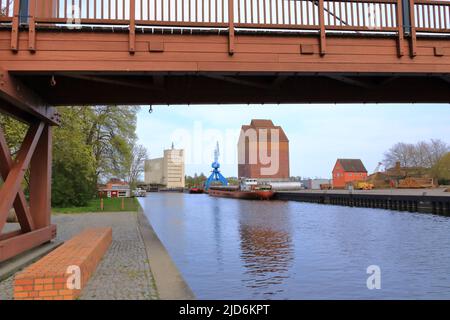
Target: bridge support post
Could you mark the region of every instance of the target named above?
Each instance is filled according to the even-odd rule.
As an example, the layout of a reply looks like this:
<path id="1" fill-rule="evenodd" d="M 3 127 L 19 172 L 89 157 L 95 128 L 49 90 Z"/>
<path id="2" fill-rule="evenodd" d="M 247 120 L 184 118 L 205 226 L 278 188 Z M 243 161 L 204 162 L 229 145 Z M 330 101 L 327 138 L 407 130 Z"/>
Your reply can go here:
<path id="1" fill-rule="evenodd" d="M 51 224 L 51 180 L 52 130 L 51 126 L 56 124 L 52 107 L 34 104 L 41 100 L 32 94 L 29 90 L 4 71 L 1 75 L 2 81 L 0 88 L 0 113 L 11 115 L 28 124 L 29 128 L 15 159 L 11 155 L 3 130 L 0 126 L 0 176 L 3 182 L 0 186 L 0 262 L 4 261 L 28 250 L 50 241 L 56 236 L 56 227 Z M 20 230 L 3 233 L 9 213 L 13 207 L 20 226 Z M 26 174 L 29 169 L 29 204 L 22 189 Z"/>
<path id="2" fill-rule="evenodd" d="M 398 50 L 398 56 L 400 57 L 404 55 L 404 37 L 405 29 L 403 15 L 404 17 L 404 8 L 401 4 L 405 1 L 403 0 L 397 0 L 397 13 L 398 33 L 398 38 L 397 42 Z"/>
<path id="3" fill-rule="evenodd" d="M 30 52 L 35 52 L 36 48 L 36 19 L 35 21 L 36 15 L 36 0 L 30 0 L 29 13 L 28 27 L 29 33 L 29 39 L 28 48 Z"/>
<path id="4" fill-rule="evenodd" d="M 11 49 L 13 52 L 17 52 L 18 50 L 19 27 L 20 21 L 21 5 L 21 1 L 16 1 L 14 2 L 13 13 L 13 17 L 11 31 Z"/>
<path id="5" fill-rule="evenodd" d="M 415 19 L 415 15 L 414 6 L 415 8 L 414 0 L 409 0 L 409 4 L 408 8 L 409 8 L 410 29 L 410 56 L 414 58 L 417 54 L 417 45 Z M 408 0 L 403 1 L 407 3 Z M 407 16 L 406 13 L 405 16 Z"/>
<path id="6" fill-rule="evenodd" d="M 234 0 L 228 0 L 228 7 L 229 27 L 229 45 L 228 49 L 229 55 L 233 55 L 234 53 L 234 40 L 235 36 L 234 21 Z"/>
<path id="7" fill-rule="evenodd" d="M 326 51 L 326 34 L 324 16 L 325 16 L 324 5 L 324 0 L 319 0 L 319 16 L 320 36 L 320 55 L 325 55 Z"/>
<path id="8" fill-rule="evenodd" d="M 135 15 L 136 7 L 135 0 L 130 0 L 130 13 L 129 32 L 129 50 L 130 54 L 134 54 L 136 49 L 135 47 L 136 41 L 136 26 Z"/>

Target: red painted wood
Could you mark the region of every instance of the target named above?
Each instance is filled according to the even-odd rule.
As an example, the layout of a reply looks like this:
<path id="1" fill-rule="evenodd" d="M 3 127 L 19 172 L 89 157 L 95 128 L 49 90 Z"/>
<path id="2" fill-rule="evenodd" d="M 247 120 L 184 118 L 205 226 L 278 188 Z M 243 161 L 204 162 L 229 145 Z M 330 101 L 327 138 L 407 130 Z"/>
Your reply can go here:
<path id="1" fill-rule="evenodd" d="M 40 122 L 31 126 L 25 138 L 21 148 L 17 156 L 16 162 L 11 169 L 0 190 L 0 230 L 2 230 L 6 222 L 7 216 L 20 189 L 23 178 L 31 160 L 32 156 L 42 132 L 44 128 L 44 124 Z"/>
<path id="2" fill-rule="evenodd" d="M 0 241 L 0 262 L 7 260 L 24 252 L 40 245 L 48 242 L 55 238 L 56 234 L 56 225 L 52 225 L 47 227 L 30 232 L 18 235 L 5 240 Z"/>
<path id="3" fill-rule="evenodd" d="M 30 209 L 36 228 L 43 228 L 50 225 L 51 207 L 51 174 L 52 152 L 52 130 L 51 126 L 47 124 L 44 128 L 37 144 L 30 163 L 30 182 L 29 186 L 30 190 Z"/>
<path id="4" fill-rule="evenodd" d="M 27 232 L 31 231 L 35 228 L 33 219 L 27 204 L 25 196 L 22 190 L 19 190 L 14 201 L 13 205 L 20 225 L 23 232 Z M 13 160 L 10 153 L 2 128 L 0 126 L 0 174 L 4 182 L 5 181 L 14 164 Z"/>

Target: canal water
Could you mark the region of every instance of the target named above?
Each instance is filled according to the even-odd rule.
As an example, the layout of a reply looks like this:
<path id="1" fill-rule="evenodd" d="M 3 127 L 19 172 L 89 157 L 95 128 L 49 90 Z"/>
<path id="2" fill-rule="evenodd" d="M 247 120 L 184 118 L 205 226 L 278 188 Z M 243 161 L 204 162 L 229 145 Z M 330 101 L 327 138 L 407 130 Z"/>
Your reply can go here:
<path id="1" fill-rule="evenodd" d="M 319 205 L 306 203 L 273 201 L 269 202 L 215 198 L 204 195 L 196 195 L 173 193 L 151 193 L 141 200 L 145 213 L 157 234 L 198 299 L 450 299 L 450 218 L 432 215 L 374 209 Z M 379 267 L 381 289 L 369 290 L 367 284 L 368 277 L 367 268 L 374 265 Z"/>

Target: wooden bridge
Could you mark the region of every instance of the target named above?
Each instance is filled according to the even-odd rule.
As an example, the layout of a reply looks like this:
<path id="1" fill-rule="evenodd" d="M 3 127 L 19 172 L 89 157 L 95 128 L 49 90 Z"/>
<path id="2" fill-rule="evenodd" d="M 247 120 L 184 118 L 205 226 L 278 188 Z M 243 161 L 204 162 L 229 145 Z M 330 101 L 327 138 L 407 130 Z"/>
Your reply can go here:
<path id="1" fill-rule="evenodd" d="M 427 102 L 450 103 L 450 1 L 426 0 L 0 0 L 0 111 L 30 124 L 30 128 L 16 159 L 12 159 L 0 127 L 0 170 L 4 183 L 0 188 L 0 232 L 3 228 L 9 209 L 14 206 L 22 228 L 20 232 L 0 235 L 0 262 L 51 239 L 56 229 L 50 225 L 51 143 L 51 126 L 60 122 L 53 106 L 108 104 L 175 104 L 300 103 Z M 25 171 L 30 166 L 30 197 L 28 203 L 21 187 Z"/>

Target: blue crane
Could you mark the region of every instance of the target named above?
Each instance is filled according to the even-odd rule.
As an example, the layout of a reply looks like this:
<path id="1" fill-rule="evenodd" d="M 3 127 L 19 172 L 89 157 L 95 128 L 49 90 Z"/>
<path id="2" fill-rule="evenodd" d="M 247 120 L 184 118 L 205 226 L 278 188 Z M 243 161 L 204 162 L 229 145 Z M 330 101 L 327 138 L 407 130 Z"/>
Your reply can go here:
<path id="1" fill-rule="evenodd" d="M 214 152 L 214 161 L 211 165 L 213 169 L 211 174 L 210 176 L 205 183 L 205 190 L 208 190 L 213 182 L 220 182 L 223 186 L 227 186 L 228 182 L 226 178 L 221 174 L 219 169 L 220 165 L 218 161 L 219 159 L 220 153 L 219 148 L 219 144 L 217 141 L 217 145 L 216 148 Z"/>

